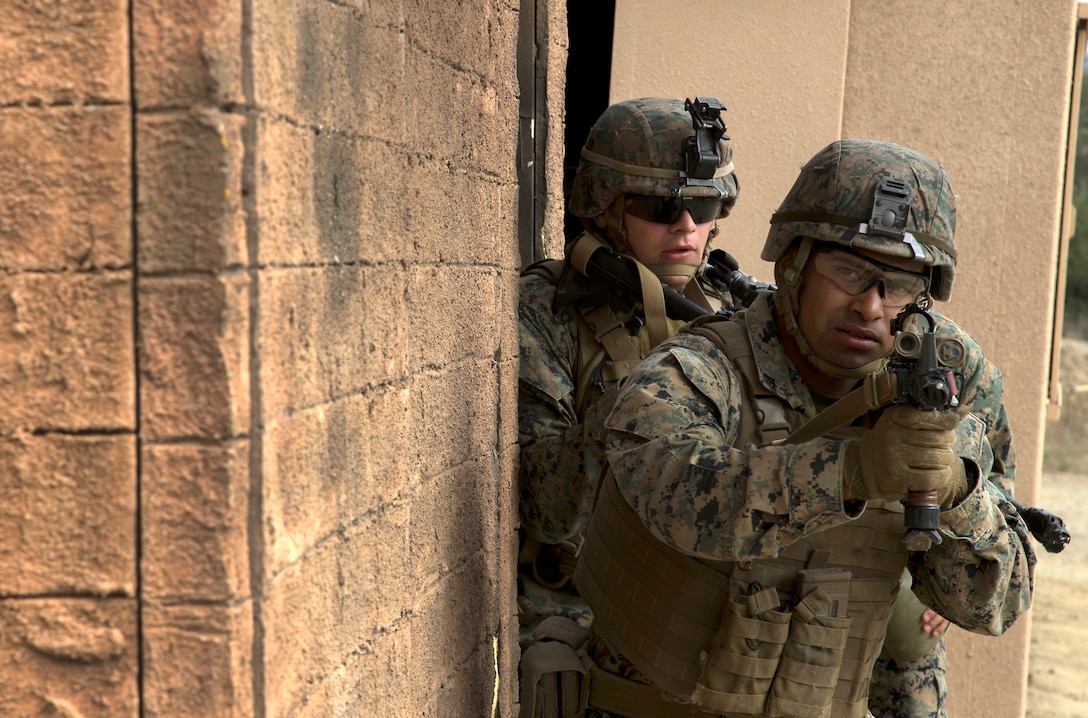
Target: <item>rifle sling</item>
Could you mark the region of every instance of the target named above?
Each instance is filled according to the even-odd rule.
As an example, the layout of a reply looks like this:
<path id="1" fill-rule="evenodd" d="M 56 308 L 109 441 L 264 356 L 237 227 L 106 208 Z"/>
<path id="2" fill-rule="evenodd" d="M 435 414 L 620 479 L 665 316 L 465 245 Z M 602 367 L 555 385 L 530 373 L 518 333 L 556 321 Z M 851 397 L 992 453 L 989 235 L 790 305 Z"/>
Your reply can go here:
<path id="1" fill-rule="evenodd" d="M 883 371 L 867 375 L 861 386 L 840 399 L 780 442 L 784 444 L 793 444 L 804 443 L 815 439 L 842 425 L 847 424 L 866 413 L 890 404 L 898 394 L 898 379 L 893 373 Z"/>
<path id="2" fill-rule="evenodd" d="M 651 347 L 656 346 L 669 337 L 666 315 L 665 301 L 661 281 L 647 268 L 638 261 L 633 262 L 638 271 L 641 288 L 643 311 Z M 588 268 L 588 263 L 592 254 L 599 249 L 609 250 L 601 240 L 590 233 L 586 233 L 577 242 L 570 252 L 570 260 L 575 269 L 587 277 L 592 273 Z"/>

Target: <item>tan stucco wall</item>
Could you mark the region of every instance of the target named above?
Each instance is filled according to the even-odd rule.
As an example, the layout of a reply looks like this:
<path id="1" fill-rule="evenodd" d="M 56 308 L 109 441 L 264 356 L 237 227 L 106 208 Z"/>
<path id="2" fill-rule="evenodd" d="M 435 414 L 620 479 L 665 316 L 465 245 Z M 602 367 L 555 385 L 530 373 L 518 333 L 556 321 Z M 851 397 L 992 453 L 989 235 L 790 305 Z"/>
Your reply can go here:
<path id="1" fill-rule="evenodd" d="M 1017 496 L 1030 502 L 1037 494 L 1047 382 L 1075 24 L 1075 0 L 1049 0 L 1028 4 L 1014 0 L 954 4 L 932 0 L 892 6 L 878 0 L 809 3 L 786 0 L 740 3 L 693 0 L 673 5 L 666 14 L 651 0 L 618 0 L 611 100 L 658 94 L 681 97 L 707 93 L 724 101 L 742 190 L 738 206 L 723 228 L 723 245 L 754 275 L 769 279 L 770 267 L 757 259 L 769 218 L 805 160 L 832 139 L 850 136 L 891 140 L 931 154 L 947 166 L 959 199 L 957 237 L 961 266 L 952 302 L 944 308 L 975 337 L 1006 375 L 1006 403 L 1017 439 Z M 1031 615 L 1000 639 L 987 639 L 955 631 L 949 636 L 951 705 L 953 715 L 1022 716 Z M 701 50 L 716 49 L 697 63 Z"/>

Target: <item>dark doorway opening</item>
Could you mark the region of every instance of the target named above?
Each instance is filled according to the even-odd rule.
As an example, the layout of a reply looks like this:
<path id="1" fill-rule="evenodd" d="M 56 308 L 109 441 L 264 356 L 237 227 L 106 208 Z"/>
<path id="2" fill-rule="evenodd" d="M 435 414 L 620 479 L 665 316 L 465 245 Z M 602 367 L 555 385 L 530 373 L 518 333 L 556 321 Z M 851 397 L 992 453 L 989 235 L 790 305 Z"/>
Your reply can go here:
<path id="1" fill-rule="evenodd" d="M 605 0 L 598 2 L 584 2 L 577 0 L 567 0 L 569 46 L 566 73 L 565 103 L 566 111 L 565 115 L 564 208 L 569 198 L 573 179 L 579 161 L 581 148 L 592 125 L 609 104 L 609 98 L 615 10 L 615 0 Z M 564 213 L 564 230 L 566 242 L 572 240 L 582 229 L 581 220 Z"/>

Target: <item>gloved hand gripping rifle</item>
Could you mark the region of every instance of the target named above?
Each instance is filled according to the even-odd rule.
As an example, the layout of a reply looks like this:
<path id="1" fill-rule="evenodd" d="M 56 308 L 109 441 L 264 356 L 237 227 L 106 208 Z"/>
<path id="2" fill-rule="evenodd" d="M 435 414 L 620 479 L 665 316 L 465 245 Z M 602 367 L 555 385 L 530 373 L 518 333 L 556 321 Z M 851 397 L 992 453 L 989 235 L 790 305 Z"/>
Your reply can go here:
<path id="1" fill-rule="evenodd" d="M 935 322 L 930 314 L 917 303 L 906 306 L 891 324 L 891 331 L 895 338 L 887 370 L 894 378 L 891 403 L 908 403 L 921 410 L 948 411 L 959 405 L 959 387 L 964 379 L 961 370 L 965 356 L 963 343 L 956 339 L 943 339 L 938 343 L 935 332 Z M 904 505 L 905 513 L 904 517 L 905 533 L 901 541 L 913 550 L 924 550 L 943 541 L 938 530 L 940 507 L 937 501 L 937 492 L 910 490 Z M 920 315 L 929 326 L 920 334 L 906 330 L 906 324 L 913 315 Z"/>
<path id="2" fill-rule="evenodd" d="M 965 358 L 963 345 L 958 340 L 946 338 L 937 340 L 934 330 L 935 323 L 931 315 L 917 304 L 906 306 L 892 323 L 892 332 L 895 336 L 893 352 L 887 368 L 897 379 L 898 393 L 893 403 L 909 403 L 921 409 L 949 410 L 959 404 L 958 393 L 963 380 L 961 369 Z M 910 491 L 905 506 L 905 544 L 924 545 L 926 540 L 939 544 L 942 539 L 937 531 L 940 507 L 936 505 L 936 492 Z M 1050 553 L 1061 552 L 1071 539 L 1063 519 L 1044 509 L 1025 506 L 1006 495 L 1007 500 L 1015 507 L 1035 539 Z M 922 315 L 929 327 L 921 334 L 905 331 L 906 322 L 913 314 Z"/>
<path id="3" fill-rule="evenodd" d="M 908 403 L 920 409 L 946 411 L 958 407 L 965 350 L 962 342 L 953 338 L 937 339 L 933 316 L 920 305 L 910 304 L 892 322 L 893 348 L 886 370 L 867 376 L 863 387 L 852 392 L 785 439 L 784 443 L 798 443 L 811 440 L 869 411 L 894 403 Z M 938 530 L 940 507 L 937 503 L 935 491 L 910 491 L 905 502 L 905 532 L 902 540 L 912 550 L 926 550 L 933 544 L 941 544 L 942 538 Z M 1060 552 L 1071 539 L 1063 519 L 1041 508 L 1022 506 L 1010 496 L 1006 496 L 1022 518 L 1035 539 L 1051 553 Z M 922 332 L 907 330 L 906 324 L 913 315 L 919 315 L 927 325 Z"/>

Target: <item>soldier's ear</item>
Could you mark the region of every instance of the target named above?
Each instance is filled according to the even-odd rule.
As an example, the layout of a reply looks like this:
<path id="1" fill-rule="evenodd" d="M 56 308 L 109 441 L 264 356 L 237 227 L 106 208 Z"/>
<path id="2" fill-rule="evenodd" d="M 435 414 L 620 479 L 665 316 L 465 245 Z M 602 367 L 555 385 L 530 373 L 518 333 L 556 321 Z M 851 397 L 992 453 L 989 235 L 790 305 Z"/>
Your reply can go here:
<path id="1" fill-rule="evenodd" d="M 605 213 L 600 213 L 592 217 L 594 223 L 598 229 L 603 229 L 607 226 L 608 222 L 607 217 Z"/>

